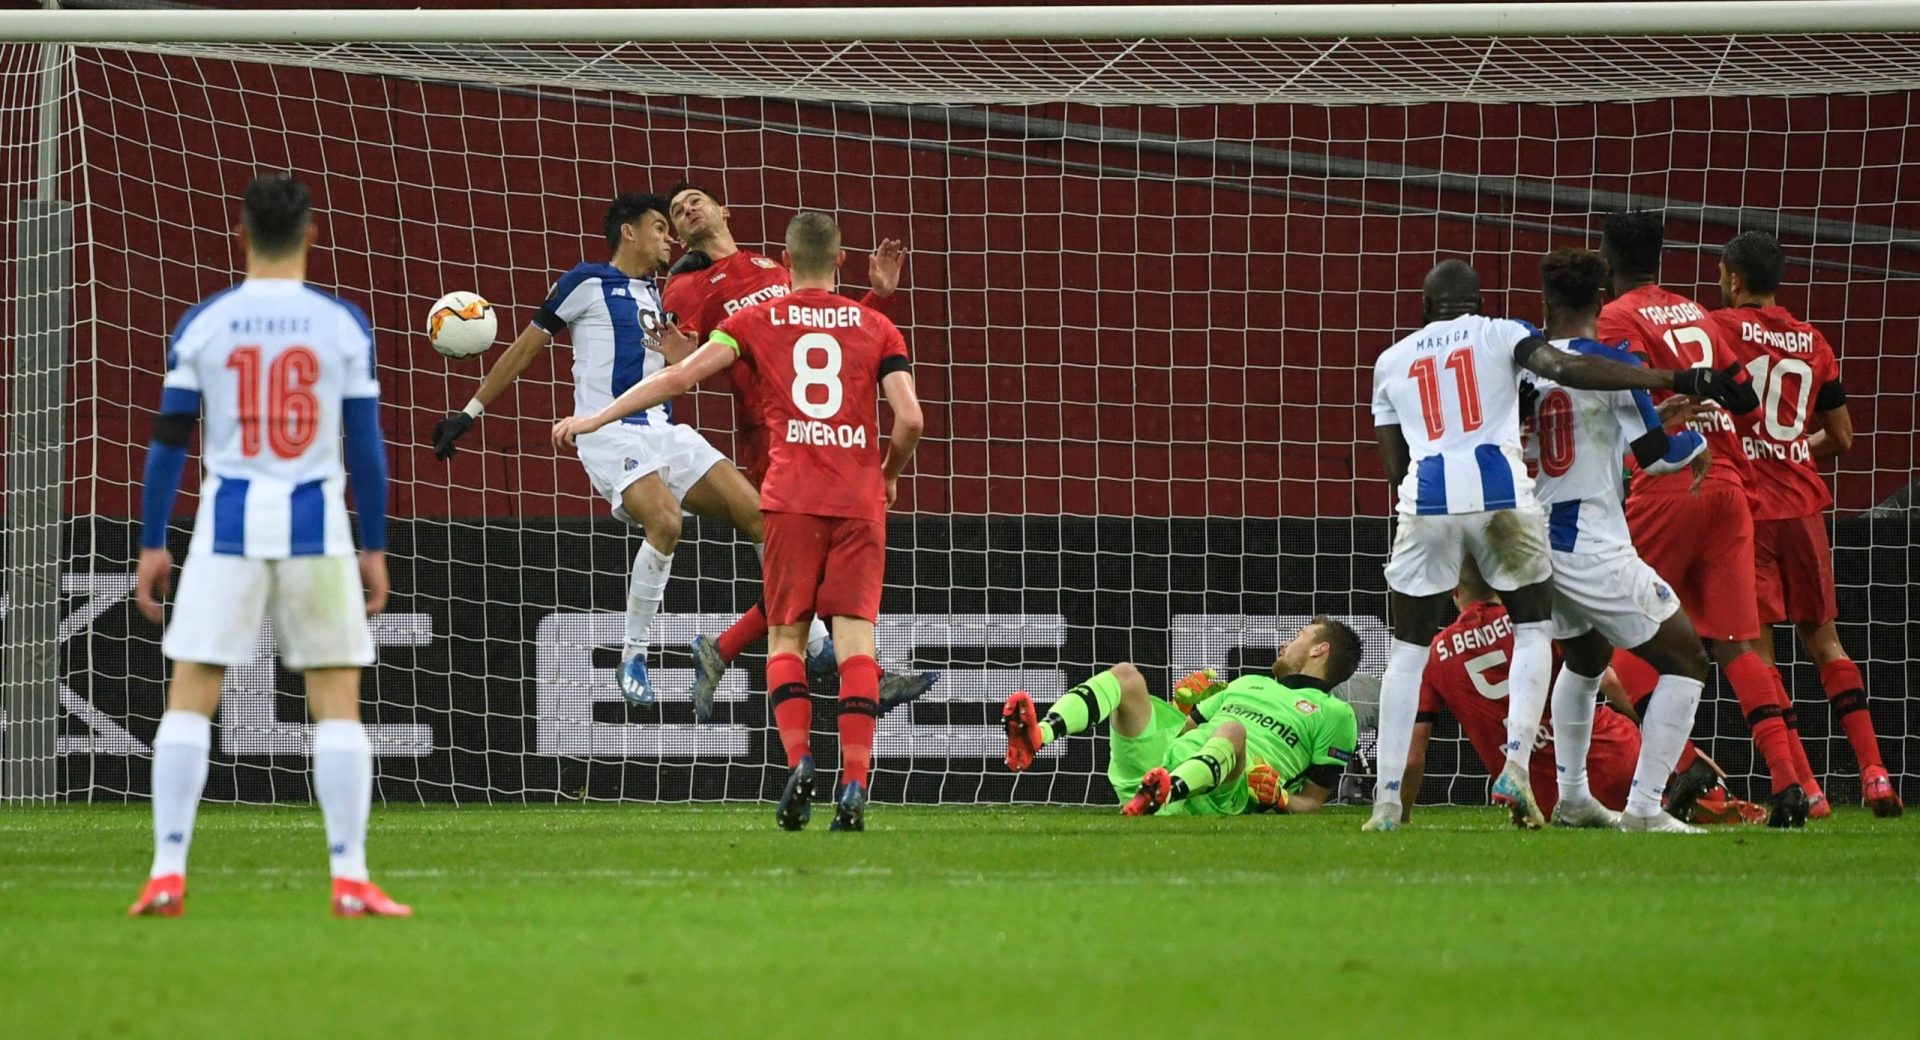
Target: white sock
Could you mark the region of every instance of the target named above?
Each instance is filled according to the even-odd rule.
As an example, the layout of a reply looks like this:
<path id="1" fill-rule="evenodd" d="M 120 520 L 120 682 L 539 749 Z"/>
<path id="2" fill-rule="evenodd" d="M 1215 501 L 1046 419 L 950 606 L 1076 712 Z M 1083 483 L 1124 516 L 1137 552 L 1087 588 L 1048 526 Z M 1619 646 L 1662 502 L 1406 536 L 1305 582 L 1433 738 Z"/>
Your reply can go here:
<path id="1" fill-rule="evenodd" d="M 1420 683 L 1428 660 L 1429 647 L 1394 639 L 1391 644 L 1387 667 L 1381 681 L 1376 761 L 1377 777 L 1374 800 L 1374 814 L 1389 810 L 1397 820 L 1403 797 L 1401 788 L 1407 764 L 1419 700 Z"/>
<path id="2" fill-rule="evenodd" d="M 1626 811 L 1648 817 L 1661 811 L 1664 790 L 1693 727 L 1697 707 L 1702 695 L 1703 682 L 1676 675 L 1663 674 L 1659 678 L 1642 722 L 1642 743 Z"/>
<path id="3" fill-rule="evenodd" d="M 314 788 L 322 809 L 329 849 L 331 875 L 335 878 L 359 881 L 368 880 L 365 843 L 373 784 L 371 747 L 364 728 L 359 721 L 339 719 L 316 723 L 313 736 Z"/>
<path id="4" fill-rule="evenodd" d="M 1509 769 L 1517 768 L 1522 776 L 1526 776 L 1548 698 L 1552 663 L 1551 622 L 1516 624 L 1512 659 L 1509 669 L 1509 703 L 1506 724 L 1508 740 L 1505 750 Z"/>
<path id="5" fill-rule="evenodd" d="M 823 620 L 815 616 L 811 623 L 808 634 L 807 653 L 809 657 L 816 656 L 821 652 L 828 637 L 828 630 Z"/>
<path id="6" fill-rule="evenodd" d="M 190 711 L 170 710 L 163 714 L 153 745 L 154 754 L 151 781 L 155 852 L 150 877 L 184 873 L 198 806 L 208 772 L 211 737 L 211 718 Z"/>
<path id="7" fill-rule="evenodd" d="M 662 600 L 671 570 L 673 556 L 662 554 L 649 543 L 644 543 L 635 558 L 628 593 L 625 643 L 623 659 L 645 654 L 649 644 L 651 623 Z"/>
<path id="8" fill-rule="evenodd" d="M 1580 675 L 1568 667 L 1563 667 L 1551 690 L 1553 728 L 1559 795 L 1561 801 L 1592 801 L 1587 765 L 1596 708 L 1596 695 L 1600 682 L 1599 678 Z"/>

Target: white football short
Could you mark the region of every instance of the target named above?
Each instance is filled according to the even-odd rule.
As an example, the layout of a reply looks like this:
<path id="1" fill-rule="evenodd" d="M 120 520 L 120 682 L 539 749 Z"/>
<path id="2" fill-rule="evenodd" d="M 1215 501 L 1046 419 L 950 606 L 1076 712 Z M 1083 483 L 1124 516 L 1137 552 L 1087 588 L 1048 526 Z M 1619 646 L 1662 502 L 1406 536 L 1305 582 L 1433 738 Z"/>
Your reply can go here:
<path id="1" fill-rule="evenodd" d="M 164 635 L 163 652 L 168 659 L 236 667 L 253 662 L 263 622 L 271 616 L 282 662 L 291 670 L 373 665 L 375 657 L 357 560 L 353 555 L 307 556 L 267 560 L 207 552 L 189 554 L 182 571 L 171 620 Z"/>
<path id="2" fill-rule="evenodd" d="M 1463 557 L 1472 556 L 1485 580 L 1496 591 L 1511 591 L 1548 580 L 1552 573 L 1543 511 L 1535 504 L 1515 509 L 1459 514 L 1401 516 L 1384 575 L 1390 590 L 1417 597 L 1452 591 L 1457 586 Z"/>
<path id="3" fill-rule="evenodd" d="M 1553 612 L 1556 639 L 1570 639 L 1595 629 L 1616 648 L 1633 649 L 1651 640 L 1661 625 L 1681 608 L 1676 592 L 1629 546 L 1599 553 L 1551 552 L 1554 585 Z"/>
<path id="4" fill-rule="evenodd" d="M 726 458 L 690 426 L 674 424 L 650 425 L 615 423 L 576 438 L 577 453 L 597 492 L 609 501 L 615 516 L 630 523 L 635 521 L 623 504 L 622 496 L 626 488 L 648 475 L 658 473 L 677 502 L 714 467 Z"/>

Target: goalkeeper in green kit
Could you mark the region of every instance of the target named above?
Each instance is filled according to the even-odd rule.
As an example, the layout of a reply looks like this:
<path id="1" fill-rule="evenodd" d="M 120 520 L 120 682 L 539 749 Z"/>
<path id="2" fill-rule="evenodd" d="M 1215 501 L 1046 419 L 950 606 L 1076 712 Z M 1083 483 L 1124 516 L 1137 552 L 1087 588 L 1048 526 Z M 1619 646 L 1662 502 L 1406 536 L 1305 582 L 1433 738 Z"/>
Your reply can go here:
<path id="1" fill-rule="evenodd" d="M 1176 686 L 1174 703 L 1153 696 L 1138 668 L 1124 662 L 1071 689 L 1042 715 L 1025 692 L 1015 692 L 1003 707 L 1007 766 L 1017 772 L 1029 767 L 1042 746 L 1112 719 L 1109 777 L 1127 815 L 1172 814 L 1229 815 L 1255 811 L 1314 812 L 1326 801 L 1357 746 L 1357 724 L 1351 707 L 1328 692 L 1354 674 L 1363 649 L 1357 633 L 1338 620 L 1318 615 L 1279 651 L 1271 676 L 1246 675 L 1227 685 L 1216 683 L 1210 670 L 1190 675 Z"/>

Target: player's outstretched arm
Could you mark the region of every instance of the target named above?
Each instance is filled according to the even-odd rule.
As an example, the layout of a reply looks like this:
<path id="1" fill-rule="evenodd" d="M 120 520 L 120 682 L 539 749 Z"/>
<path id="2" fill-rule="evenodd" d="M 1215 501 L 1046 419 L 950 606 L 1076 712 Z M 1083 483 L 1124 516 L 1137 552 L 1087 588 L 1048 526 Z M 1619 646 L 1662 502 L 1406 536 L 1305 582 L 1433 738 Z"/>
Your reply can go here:
<path id="1" fill-rule="evenodd" d="M 911 460 L 924 431 L 924 418 L 910 371 L 903 367 L 884 372 L 882 380 L 882 390 L 894 416 L 887 452 L 883 465 L 887 505 L 891 508 L 897 497 L 897 480 Z"/>
<path id="2" fill-rule="evenodd" d="M 713 339 L 681 363 L 668 366 L 640 381 L 601 410 L 589 416 L 565 417 L 554 425 L 552 435 L 556 451 L 573 446 L 576 437 L 656 406 L 691 390 L 706 378 L 732 365 L 738 358 L 738 345 L 723 333 L 716 333 Z"/>
<path id="3" fill-rule="evenodd" d="M 462 410 L 449 413 L 437 423 L 433 433 L 434 454 L 441 459 L 449 459 L 457 450 L 456 441 L 471 429 L 477 419 L 532 362 L 535 357 L 552 343 L 553 335 L 536 325 L 529 323 L 506 351 L 497 359 L 471 400 Z"/>
<path id="4" fill-rule="evenodd" d="M 163 390 L 161 412 L 154 424 L 143 480 L 141 551 L 136 573 L 135 604 L 142 615 L 156 624 L 164 622 L 159 600 L 169 589 L 173 559 L 166 545 L 167 528 L 184 470 L 192 434 L 199 417 L 202 396 L 198 390 L 169 386 Z"/>
<path id="5" fill-rule="evenodd" d="M 1416 721 L 1402 782 L 1403 802 L 1400 823 L 1410 822 L 1414 804 L 1418 801 L 1419 791 L 1424 779 L 1424 764 L 1433 726 L 1431 721 Z"/>
<path id="6" fill-rule="evenodd" d="M 1546 339 L 1532 335 L 1514 346 L 1514 359 L 1521 367 L 1573 389 L 1592 390 L 1672 390 L 1678 393 L 1715 400 L 1740 415 L 1759 407 L 1757 395 L 1737 367 L 1729 373 L 1707 368 L 1694 368 L 1675 371 L 1642 367 L 1591 355 L 1571 353 L 1554 348 Z"/>
<path id="7" fill-rule="evenodd" d="M 883 239 L 876 250 L 870 255 L 868 267 L 870 290 L 861 300 L 861 304 L 885 313 L 889 310 L 887 302 L 897 291 L 904 265 L 906 253 L 901 241 L 893 239 Z"/>

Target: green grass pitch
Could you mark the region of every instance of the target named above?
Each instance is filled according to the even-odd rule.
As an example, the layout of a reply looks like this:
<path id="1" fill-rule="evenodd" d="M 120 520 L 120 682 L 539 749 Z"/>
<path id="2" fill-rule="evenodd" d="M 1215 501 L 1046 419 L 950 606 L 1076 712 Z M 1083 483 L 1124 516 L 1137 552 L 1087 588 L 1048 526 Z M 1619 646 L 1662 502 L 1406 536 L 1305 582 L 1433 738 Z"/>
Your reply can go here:
<path id="1" fill-rule="evenodd" d="M 144 805 L 0 811 L 0 1032 L 12 1037 L 821 1037 L 1474 1036 L 1552 1037 L 1889 1036 L 1914 1027 L 1911 991 L 1920 972 L 1920 821 L 1878 821 L 1849 809 L 1800 833 L 1723 828 L 1701 838 L 1505 830 L 1494 810 L 1425 810 L 1415 830 L 1363 836 L 1357 809 L 1304 818 L 1128 820 L 1109 812 L 1027 808 L 873 808 L 867 834 L 778 833 L 769 807 L 376 808 L 370 845 L 376 879 L 419 913 L 412 921 L 330 919 L 318 810 L 209 807 L 200 816 L 185 918 L 128 920 L 120 916 L 143 879 L 151 842 Z"/>

